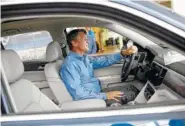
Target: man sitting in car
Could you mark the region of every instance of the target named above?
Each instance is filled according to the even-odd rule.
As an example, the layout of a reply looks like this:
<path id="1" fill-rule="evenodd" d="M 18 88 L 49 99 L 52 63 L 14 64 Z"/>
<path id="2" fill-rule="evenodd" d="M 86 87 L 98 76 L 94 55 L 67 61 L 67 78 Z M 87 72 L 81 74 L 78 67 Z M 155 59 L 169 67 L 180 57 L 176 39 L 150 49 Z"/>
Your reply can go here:
<path id="1" fill-rule="evenodd" d="M 116 63 L 122 59 L 124 55 L 129 55 L 133 54 L 137 52 L 137 47 L 133 46 L 127 49 L 123 50 L 121 50 L 121 53 L 119 53 L 111 55 L 96 57 L 91 57 L 85 54 L 88 52 L 88 47 L 87 34 L 85 30 L 83 29 L 75 29 L 68 33 L 67 38 L 67 42 L 71 51 L 63 63 L 60 70 L 60 75 L 65 84 L 65 85 L 67 89 L 70 93 L 74 100 L 91 99 L 100 99 L 109 100 L 109 99 L 118 101 L 118 98 L 122 97 L 124 94 L 124 92 L 118 91 L 112 91 L 104 93 L 105 92 L 101 92 L 100 82 L 94 75 L 94 69 L 96 69 L 110 66 L 111 65 Z"/>

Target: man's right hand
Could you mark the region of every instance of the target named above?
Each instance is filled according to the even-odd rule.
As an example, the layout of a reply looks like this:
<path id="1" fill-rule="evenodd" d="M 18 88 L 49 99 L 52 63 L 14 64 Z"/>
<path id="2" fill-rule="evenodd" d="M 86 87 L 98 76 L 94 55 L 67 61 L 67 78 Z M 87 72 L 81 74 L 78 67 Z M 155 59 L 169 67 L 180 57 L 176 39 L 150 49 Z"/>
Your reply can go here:
<path id="1" fill-rule="evenodd" d="M 130 55 L 135 53 L 139 50 L 138 49 L 136 46 L 132 46 L 127 49 L 121 50 L 121 54 L 124 56 Z"/>
<path id="2" fill-rule="evenodd" d="M 124 96 L 124 93 L 119 91 L 111 91 L 106 93 L 107 99 L 111 99 L 117 101 L 118 101 L 120 100 L 116 98 L 120 98 Z"/>

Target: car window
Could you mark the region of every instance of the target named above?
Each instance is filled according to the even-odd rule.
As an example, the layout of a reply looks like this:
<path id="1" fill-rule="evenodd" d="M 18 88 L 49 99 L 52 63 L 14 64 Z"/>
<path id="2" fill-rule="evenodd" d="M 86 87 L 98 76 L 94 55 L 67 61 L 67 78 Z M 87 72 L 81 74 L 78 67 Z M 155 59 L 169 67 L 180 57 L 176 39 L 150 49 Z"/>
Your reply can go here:
<path id="1" fill-rule="evenodd" d="M 5 49 L 11 49 L 17 52 L 18 56 L 19 55 L 23 62 L 40 61 L 45 61 L 46 57 L 46 48 L 49 43 L 53 41 L 51 36 L 49 32 L 45 31 L 39 31 L 37 32 L 33 32 L 21 34 L 9 36 L 1 37 L 2 43 Z"/>
<path id="2" fill-rule="evenodd" d="M 71 30 L 76 29 L 85 29 L 87 32 L 87 36 L 89 49 L 88 54 L 91 55 L 103 55 L 116 53 L 120 52 L 120 51 L 123 46 L 124 42 L 128 40 L 127 37 L 123 36 L 108 29 L 99 27 L 68 27 L 70 28 L 66 28 L 66 33 L 69 33 Z"/>

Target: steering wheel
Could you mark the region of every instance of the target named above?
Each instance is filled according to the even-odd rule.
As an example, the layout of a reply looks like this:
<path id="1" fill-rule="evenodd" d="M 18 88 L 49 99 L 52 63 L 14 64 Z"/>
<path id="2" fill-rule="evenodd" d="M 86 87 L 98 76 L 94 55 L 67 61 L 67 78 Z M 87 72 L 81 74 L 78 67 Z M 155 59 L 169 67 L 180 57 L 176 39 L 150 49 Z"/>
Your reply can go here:
<path id="1" fill-rule="evenodd" d="M 131 54 L 133 55 L 130 55 L 125 58 L 125 62 L 123 63 L 122 70 L 121 79 L 123 83 L 127 78 L 131 70 L 134 63 L 134 61 L 136 54 Z"/>

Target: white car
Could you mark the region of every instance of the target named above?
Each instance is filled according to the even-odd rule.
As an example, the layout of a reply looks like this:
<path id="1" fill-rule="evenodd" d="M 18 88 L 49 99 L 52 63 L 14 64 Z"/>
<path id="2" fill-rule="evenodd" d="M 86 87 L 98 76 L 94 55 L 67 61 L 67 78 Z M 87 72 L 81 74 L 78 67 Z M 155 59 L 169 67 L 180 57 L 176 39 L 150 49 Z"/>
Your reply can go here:
<path id="1" fill-rule="evenodd" d="M 183 124 L 183 120 L 185 116 L 185 25 L 185 19 L 170 10 L 163 7 L 155 3 L 146 1 L 136 1 L 118 0 L 102 1 L 98 0 L 90 1 L 63 1 L 57 0 L 51 1 L 44 0 L 40 1 L 23 1 L 11 2 L 3 1 L 1 7 L 1 54 L 2 58 L 1 63 L 1 87 L 2 97 L 1 104 L 1 112 L 2 116 L 1 121 L 2 125 L 115 125 L 119 123 L 137 125 L 166 125 L 173 123 L 172 119 L 180 119 L 178 123 Z M 122 45 L 134 45 L 138 47 L 138 53 L 122 60 L 118 63 L 109 67 L 95 70 L 94 74 L 100 81 L 103 92 L 117 89 L 124 88 L 127 99 L 121 100 L 120 103 L 113 101 L 108 105 L 104 100 L 98 99 L 91 99 L 74 101 L 64 84 L 59 75 L 59 70 L 63 60 L 69 51 L 66 40 L 66 29 L 72 27 L 103 27 L 129 39 Z"/>

